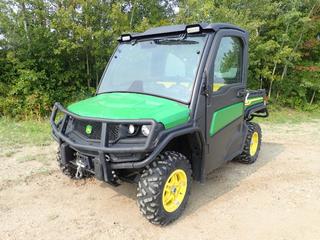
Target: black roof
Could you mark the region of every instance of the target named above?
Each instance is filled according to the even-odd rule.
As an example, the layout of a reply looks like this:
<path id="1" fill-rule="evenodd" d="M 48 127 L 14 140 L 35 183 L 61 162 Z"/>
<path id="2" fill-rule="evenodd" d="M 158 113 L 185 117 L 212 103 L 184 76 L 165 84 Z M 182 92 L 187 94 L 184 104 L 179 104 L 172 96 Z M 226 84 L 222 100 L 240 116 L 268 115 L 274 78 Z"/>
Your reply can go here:
<path id="1" fill-rule="evenodd" d="M 205 23 L 198 23 L 200 24 L 195 24 L 185 25 L 187 24 L 175 25 L 164 26 L 153 28 L 151 28 L 142 33 L 133 33 L 131 34 L 132 38 L 143 38 L 149 36 L 155 35 L 170 34 L 181 33 L 186 31 L 186 27 L 189 26 L 195 26 L 199 25 L 202 29 L 204 31 L 213 31 L 215 32 L 221 29 L 232 29 L 237 30 L 242 32 L 246 32 L 245 30 L 237 26 L 227 23 L 215 23 L 211 24 Z"/>

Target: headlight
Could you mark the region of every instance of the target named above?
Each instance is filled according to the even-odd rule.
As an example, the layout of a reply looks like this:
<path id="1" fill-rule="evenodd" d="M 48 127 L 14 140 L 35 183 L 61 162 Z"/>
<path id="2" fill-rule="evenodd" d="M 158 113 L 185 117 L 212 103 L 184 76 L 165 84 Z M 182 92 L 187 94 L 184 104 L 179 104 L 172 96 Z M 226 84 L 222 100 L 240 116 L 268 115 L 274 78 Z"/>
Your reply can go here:
<path id="1" fill-rule="evenodd" d="M 132 135 L 133 134 L 135 133 L 136 129 L 134 125 L 132 124 L 130 124 L 128 128 L 128 133 Z"/>
<path id="2" fill-rule="evenodd" d="M 149 125 L 144 125 L 141 127 L 141 131 L 143 135 L 147 137 L 148 136 L 149 136 L 151 130 L 151 126 Z"/>

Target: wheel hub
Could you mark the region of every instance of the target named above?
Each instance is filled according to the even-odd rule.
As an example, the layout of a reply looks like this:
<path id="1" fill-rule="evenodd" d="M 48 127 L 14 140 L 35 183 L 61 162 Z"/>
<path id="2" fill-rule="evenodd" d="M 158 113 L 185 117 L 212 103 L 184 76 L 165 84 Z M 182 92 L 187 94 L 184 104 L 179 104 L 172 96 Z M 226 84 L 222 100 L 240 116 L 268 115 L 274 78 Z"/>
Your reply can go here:
<path id="1" fill-rule="evenodd" d="M 258 132 L 254 132 L 251 139 L 250 146 L 250 155 L 253 156 L 256 154 L 258 148 L 259 138 Z"/>
<path id="2" fill-rule="evenodd" d="M 168 212 L 173 212 L 178 209 L 184 198 L 186 193 L 187 187 L 187 177 L 186 173 L 182 170 L 178 169 L 171 173 L 164 186 L 162 197 L 162 201 L 164 209 Z"/>

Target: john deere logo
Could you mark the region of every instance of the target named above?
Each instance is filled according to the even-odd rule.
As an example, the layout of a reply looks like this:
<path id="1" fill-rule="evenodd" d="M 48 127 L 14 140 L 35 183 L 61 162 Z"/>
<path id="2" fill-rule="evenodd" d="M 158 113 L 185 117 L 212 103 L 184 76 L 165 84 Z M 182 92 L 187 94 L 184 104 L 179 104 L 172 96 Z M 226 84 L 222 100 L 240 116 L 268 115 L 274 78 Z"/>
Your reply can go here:
<path id="1" fill-rule="evenodd" d="M 88 134 L 88 135 L 92 133 L 92 126 L 91 125 L 87 125 L 85 129 L 86 134 Z"/>

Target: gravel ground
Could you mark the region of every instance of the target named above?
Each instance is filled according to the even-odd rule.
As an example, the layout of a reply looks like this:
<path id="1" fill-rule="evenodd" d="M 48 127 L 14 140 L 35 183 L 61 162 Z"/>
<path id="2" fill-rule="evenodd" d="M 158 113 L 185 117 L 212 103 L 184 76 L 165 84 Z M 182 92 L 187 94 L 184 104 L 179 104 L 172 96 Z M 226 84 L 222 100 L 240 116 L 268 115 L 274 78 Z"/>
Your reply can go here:
<path id="1" fill-rule="evenodd" d="M 0 171 L 0 239 L 145 239 L 224 239 L 257 239 L 261 240 L 280 239 L 320 239 L 320 120 L 315 120 L 310 122 L 292 125 L 263 125 L 263 145 L 258 161 L 254 164 L 249 166 L 231 162 L 210 174 L 205 184 L 193 183 L 192 194 L 187 208 L 182 217 L 167 227 L 154 226 L 146 221 L 139 212 L 135 202 L 136 186 L 132 184 L 124 184 L 119 187 L 113 187 L 94 179 L 73 181 L 62 175 L 57 168 L 55 161 L 55 144 L 43 147 L 10 148 L 10 146 L 4 147 L 0 150 L 0 157 L 2 164 Z"/>

